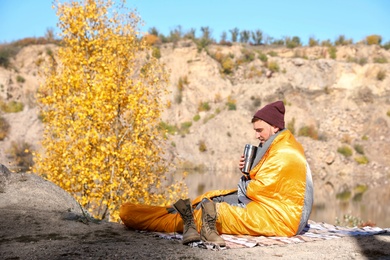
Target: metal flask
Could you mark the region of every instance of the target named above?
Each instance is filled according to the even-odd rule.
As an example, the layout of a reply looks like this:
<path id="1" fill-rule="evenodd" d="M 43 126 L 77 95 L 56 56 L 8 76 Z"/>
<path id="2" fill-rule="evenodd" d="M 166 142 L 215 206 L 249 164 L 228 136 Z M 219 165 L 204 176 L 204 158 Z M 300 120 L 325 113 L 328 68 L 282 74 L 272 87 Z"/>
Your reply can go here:
<path id="1" fill-rule="evenodd" d="M 250 173 L 251 167 L 256 155 L 257 149 L 257 147 L 249 144 L 246 144 L 244 150 L 244 158 L 245 156 L 244 166 L 242 170 L 243 173 L 248 174 Z"/>

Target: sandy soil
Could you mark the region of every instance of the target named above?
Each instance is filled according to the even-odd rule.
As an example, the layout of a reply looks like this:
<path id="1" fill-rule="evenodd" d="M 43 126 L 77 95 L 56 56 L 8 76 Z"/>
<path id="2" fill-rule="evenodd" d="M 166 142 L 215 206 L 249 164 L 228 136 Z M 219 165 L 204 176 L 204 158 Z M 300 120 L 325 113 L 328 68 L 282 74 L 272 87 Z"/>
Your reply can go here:
<path id="1" fill-rule="evenodd" d="M 123 224 L 104 222 L 98 223 L 82 222 L 80 210 L 71 196 L 55 185 L 34 175 L 26 174 L 18 174 L 6 175 L 0 171 L 0 259 L 273 259 L 277 258 L 286 259 L 390 259 L 390 233 L 367 237 L 345 238 L 281 246 L 259 247 L 240 249 L 228 249 L 220 251 L 215 251 L 185 246 L 178 240 L 167 240 L 156 237 L 149 233 L 140 233 L 136 231 L 128 230 Z"/>

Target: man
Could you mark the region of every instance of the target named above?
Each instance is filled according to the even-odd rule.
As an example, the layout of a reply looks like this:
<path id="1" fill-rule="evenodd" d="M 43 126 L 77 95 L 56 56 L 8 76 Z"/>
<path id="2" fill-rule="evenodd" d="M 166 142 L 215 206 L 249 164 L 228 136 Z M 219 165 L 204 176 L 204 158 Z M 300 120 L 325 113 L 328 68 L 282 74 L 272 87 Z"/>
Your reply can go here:
<path id="1" fill-rule="evenodd" d="M 121 211 L 121 217 L 126 226 L 138 229 L 144 229 L 170 232 L 182 230 L 183 234 L 183 245 L 200 240 L 222 246 L 226 246 L 224 241 L 218 234 L 235 234 L 273 236 L 293 236 L 299 234 L 307 223 L 311 211 L 313 200 L 313 187 L 310 169 L 305 157 L 303 148 L 288 129 L 286 129 L 284 120 L 285 108 L 282 101 L 276 101 L 265 106 L 253 116 L 252 121 L 256 136 L 260 142 L 252 168 L 248 175 L 244 174 L 241 178 L 237 190 L 218 190 L 208 192 L 198 197 L 191 203 L 189 199 L 177 201 L 173 206 L 180 215 L 182 222 L 182 226 L 173 225 L 172 221 L 177 223 L 177 214 L 167 209 L 158 212 L 156 207 L 149 211 L 143 208 L 138 213 L 143 212 L 137 220 L 130 219 L 130 214 L 138 214 L 136 209 L 132 209 L 133 205 L 129 205 Z M 239 162 L 239 169 L 243 168 L 245 158 L 242 156 Z M 153 220 L 145 217 L 147 213 L 154 213 Z"/>

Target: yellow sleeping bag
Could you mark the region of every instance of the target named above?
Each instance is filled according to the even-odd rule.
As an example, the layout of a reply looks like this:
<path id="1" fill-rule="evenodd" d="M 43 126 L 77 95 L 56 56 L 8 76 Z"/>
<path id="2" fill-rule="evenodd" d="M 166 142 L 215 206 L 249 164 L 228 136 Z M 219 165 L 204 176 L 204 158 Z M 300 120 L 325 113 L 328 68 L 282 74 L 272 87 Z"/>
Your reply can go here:
<path id="1" fill-rule="evenodd" d="M 239 234 L 273 236 L 292 236 L 298 234 L 307 222 L 311 211 L 313 196 L 313 190 L 310 170 L 307 164 L 302 146 L 296 140 L 289 130 L 284 130 L 278 134 L 260 161 L 250 172 L 251 180 L 247 186 L 246 195 L 251 201 L 244 207 L 234 206 L 224 202 L 215 204 L 218 216 L 216 225 L 219 233 L 230 234 Z M 120 210 L 120 217 L 125 225 L 131 229 L 167 232 L 183 232 L 183 225 L 180 215 L 171 207 L 140 205 L 125 203 Z M 194 208 L 204 198 L 211 198 L 232 193 L 237 189 L 232 190 L 221 190 L 209 191 L 193 200 L 194 216 L 199 232 L 201 224 L 201 211 Z"/>

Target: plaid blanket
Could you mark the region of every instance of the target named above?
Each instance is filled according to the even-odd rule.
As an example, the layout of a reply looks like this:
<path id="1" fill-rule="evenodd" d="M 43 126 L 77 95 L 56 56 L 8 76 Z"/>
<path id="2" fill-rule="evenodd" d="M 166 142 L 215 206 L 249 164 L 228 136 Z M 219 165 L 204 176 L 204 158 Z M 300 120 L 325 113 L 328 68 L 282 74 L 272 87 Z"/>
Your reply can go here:
<path id="1" fill-rule="evenodd" d="M 231 249 L 235 248 L 249 248 L 257 246 L 265 247 L 266 246 L 282 245 L 300 243 L 322 240 L 336 239 L 348 236 L 364 236 L 380 234 L 390 232 L 390 228 L 369 227 L 369 226 L 360 228 L 352 227 L 354 228 L 337 226 L 325 223 L 317 223 L 313 221 L 309 221 L 309 223 L 300 235 L 289 237 L 271 237 L 259 236 L 237 235 L 232 235 L 222 234 L 221 237 L 226 241 L 226 247 L 220 248 L 213 244 L 202 242 L 195 242 L 190 244 L 189 246 L 215 250 Z M 177 233 L 170 233 L 152 232 L 153 235 L 166 239 L 182 240 L 182 235 Z"/>

